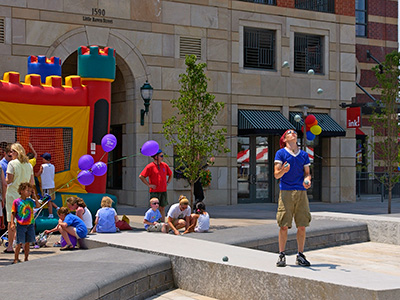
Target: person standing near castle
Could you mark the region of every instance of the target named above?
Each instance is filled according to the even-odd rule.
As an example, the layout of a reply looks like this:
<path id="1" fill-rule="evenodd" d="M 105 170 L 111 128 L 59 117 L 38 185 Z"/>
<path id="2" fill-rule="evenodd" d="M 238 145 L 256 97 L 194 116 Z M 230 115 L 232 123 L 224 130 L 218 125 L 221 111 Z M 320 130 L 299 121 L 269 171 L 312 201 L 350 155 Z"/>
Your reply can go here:
<path id="1" fill-rule="evenodd" d="M 167 186 L 172 179 L 172 172 L 168 165 L 162 161 L 163 159 L 163 153 L 160 148 L 157 153 L 152 156 L 153 162 L 147 165 L 144 169 L 139 176 L 142 182 L 148 186 L 150 190 L 150 199 L 155 198 L 159 199 L 159 209 L 162 216 L 161 221 L 165 223 L 165 208 L 168 204 L 167 195 Z M 146 177 L 149 177 L 149 181 L 147 181 Z"/>
<path id="2" fill-rule="evenodd" d="M 58 207 L 52 200 L 56 199 L 55 198 L 55 184 L 54 180 L 55 174 L 55 169 L 54 165 L 50 162 L 51 160 L 51 154 L 47 152 L 40 156 L 43 158 L 43 163 L 40 167 L 39 171 L 36 174 L 37 177 L 41 176 L 41 183 L 42 187 L 43 195 L 47 194 L 51 197 L 49 200 L 48 204 L 49 218 L 53 218 L 53 207 L 57 209 L 58 209 Z"/>
<path id="3" fill-rule="evenodd" d="M 20 184 L 24 182 L 29 182 L 32 186 L 34 183 L 33 169 L 26 154 L 25 150 L 20 143 L 15 143 L 11 145 L 11 152 L 12 160 L 8 163 L 7 167 L 6 176 L 7 189 L 6 194 L 6 207 L 8 226 L 8 245 L 4 252 L 5 253 L 14 253 L 13 247 L 13 243 L 15 235 L 15 228 L 11 228 L 12 210 L 12 205 L 15 199 L 19 198 L 19 194 L 18 189 Z"/>
<path id="4" fill-rule="evenodd" d="M 298 253 L 296 259 L 296 264 L 303 266 L 310 266 L 310 263 L 303 254 L 306 236 L 306 228 L 309 224 L 311 220 L 307 191 L 311 186 L 310 161 L 307 153 L 299 148 L 297 144 L 297 131 L 290 129 L 285 132 L 280 139 L 280 145 L 281 149 L 277 151 L 274 163 L 274 177 L 280 180 L 280 190 L 278 203 L 277 222 L 280 228 L 279 233 L 279 257 L 276 263 L 277 267 L 286 267 L 285 249 L 288 235 L 288 231 L 292 226 L 293 217 L 297 228 L 297 239 Z"/>

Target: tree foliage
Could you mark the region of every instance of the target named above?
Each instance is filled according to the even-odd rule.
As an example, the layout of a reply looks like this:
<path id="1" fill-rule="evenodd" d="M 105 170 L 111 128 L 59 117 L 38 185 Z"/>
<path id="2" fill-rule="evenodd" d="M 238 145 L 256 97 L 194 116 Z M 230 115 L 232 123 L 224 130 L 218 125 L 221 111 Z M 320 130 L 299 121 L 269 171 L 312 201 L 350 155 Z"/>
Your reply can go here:
<path id="1" fill-rule="evenodd" d="M 229 149 L 225 147 L 225 138 L 226 128 L 217 128 L 216 124 L 218 115 L 224 107 L 224 103 L 220 102 L 215 102 L 215 96 L 207 92 L 208 82 L 209 78 L 206 77 L 204 70 L 206 67 L 206 63 L 197 63 L 197 59 L 195 55 L 186 56 L 185 62 L 186 66 L 186 73 L 180 74 L 179 82 L 181 86 L 179 99 L 175 99 L 171 100 L 172 105 L 177 111 L 177 115 L 169 118 L 163 125 L 163 133 L 169 145 L 174 145 L 175 164 L 175 168 L 181 170 L 191 186 L 191 204 L 193 204 L 193 194 L 194 184 L 203 174 L 203 167 L 208 159 L 216 154 L 223 152 L 229 152 Z"/>
<path id="2" fill-rule="evenodd" d="M 388 213 L 391 213 L 392 188 L 400 181 L 400 175 L 397 170 L 400 160 L 398 146 L 398 140 L 400 132 L 398 112 L 399 96 L 399 80 L 400 76 L 399 63 L 400 53 L 395 51 L 386 55 L 384 62 L 373 68 L 377 79 L 378 83 L 374 88 L 379 90 L 381 94 L 379 105 L 372 114 L 370 119 L 374 133 L 374 140 L 370 144 L 371 150 L 375 155 L 377 161 L 377 165 L 383 167 L 384 175 L 378 177 L 388 190 Z"/>

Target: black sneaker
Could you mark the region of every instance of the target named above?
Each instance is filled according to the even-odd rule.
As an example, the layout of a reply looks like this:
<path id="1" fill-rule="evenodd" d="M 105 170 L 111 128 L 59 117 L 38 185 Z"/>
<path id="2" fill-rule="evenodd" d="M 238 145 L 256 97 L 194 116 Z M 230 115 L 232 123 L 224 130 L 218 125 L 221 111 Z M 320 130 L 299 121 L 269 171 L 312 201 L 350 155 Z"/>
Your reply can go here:
<path id="1" fill-rule="evenodd" d="M 300 266 L 311 266 L 310 262 L 308 261 L 303 253 L 298 253 L 296 259 L 296 264 Z"/>
<path id="2" fill-rule="evenodd" d="M 277 260 L 276 266 L 279 267 L 285 267 L 286 265 L 286 260 L 285 253 L 282 253 L 282 251 L 279 255 L 278 262 Z"/>

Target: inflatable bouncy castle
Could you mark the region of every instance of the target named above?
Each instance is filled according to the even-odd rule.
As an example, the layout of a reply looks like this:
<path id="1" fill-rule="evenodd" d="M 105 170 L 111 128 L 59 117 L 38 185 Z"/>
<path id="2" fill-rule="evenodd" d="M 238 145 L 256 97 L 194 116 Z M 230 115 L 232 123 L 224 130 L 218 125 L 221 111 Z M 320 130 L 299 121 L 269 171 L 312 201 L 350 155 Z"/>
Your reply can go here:
<path id="1" fill-rule="evenodd" d="M 37 163 L 33 171 L 37 172 L 42 162 L 40 155 L 46 152 L 51 154 L 51 161 L 55 166 L 56 173 L 55 177 L 56 191 L 76 194 L 81 193 L 105 193 L 106 185 L 106 175 L 98 176 L 92 184 L 85 186 L 79 183 L 76 179 L 79 172 L 78 161 L 81 156 L 87 154 L 93 155 L 94 161 L 102 161 L 107 163 L 108 156 L 101 147 L 101 141 L 104 136 L 109 133 L 110 123 L 111 82 L 115 80 L 116 60 L 116 54 L 114 49 L 108 48 L 101 49 L 97 46 L 86 47 L 82 46 L 78 49 L 78 75 L 65 77 L 65 85 L 61 76 L 61 61 L 58 57 L 47 58 L 43 56 L 29 56 L 28 61 L 28 71 L 23 83 L 18 72 L 6 72 L 0 82 L 0 142 L 4 141 L 12 143 L 18 141 L 29 152 L 28 142 L 32 144 L 38 155 Z"/>

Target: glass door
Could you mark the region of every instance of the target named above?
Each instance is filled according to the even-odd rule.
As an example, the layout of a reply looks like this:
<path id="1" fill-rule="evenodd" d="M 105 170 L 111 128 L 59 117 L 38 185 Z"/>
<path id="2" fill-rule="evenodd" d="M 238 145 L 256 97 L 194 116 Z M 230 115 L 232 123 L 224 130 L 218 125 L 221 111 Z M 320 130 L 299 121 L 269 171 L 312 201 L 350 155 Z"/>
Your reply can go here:
<path id="1" fill-rule="evenodd" d="M 238 170 L 237 173 L 238 179 L 237 177 L 238 183 L 238 203 L 248 203 L 250 199 L 250 182 L 249 178 L 250 170 L 250 137 L 238 137 L 238 145 L 237 162 L 237 166 Z"/>
<path id="2" fill-rule="evenodd" d="M 253 136 L 249 137 L 238 137 L 238 152 L 237 156 L 238 176 L 238 203 L 271 202 L 272 199 L 270 185 L 271 187 L 271 172 L 269 163 L 270 155 L 268 145 L 268 137 L 260 137 Z"/>
<path id="3" fill-rule="evenodd" d="M 255 186 L 256 184 L 255 190 L 256 188 L 255 202 L 270 202 L 269 188 L 270 184 L 269 185 L 270 172 L 268 162 L 268 137 L 256 137 L 256 179 Z"/>
<path id="4" fill-rule="evenodd" d="M 321 201 L 321 194 L 322 180 L 321 182 L 322 174 L 322 161 L 323 157 L 321 155 L 322 151 L 321 144 L 323 142 L 322 139 L 317 136 L 313 141 L 307 141 L 306 146 L 306 151 L 309 157 L 310 161 L 310 171 L 312 179 L 312 186 L 307 190 L 307 194 L 310 202 L 317 201 Z M 303 139 L 299 139 L 298 141 L 303 150 L 303 144 L 302 146 Z"/>

